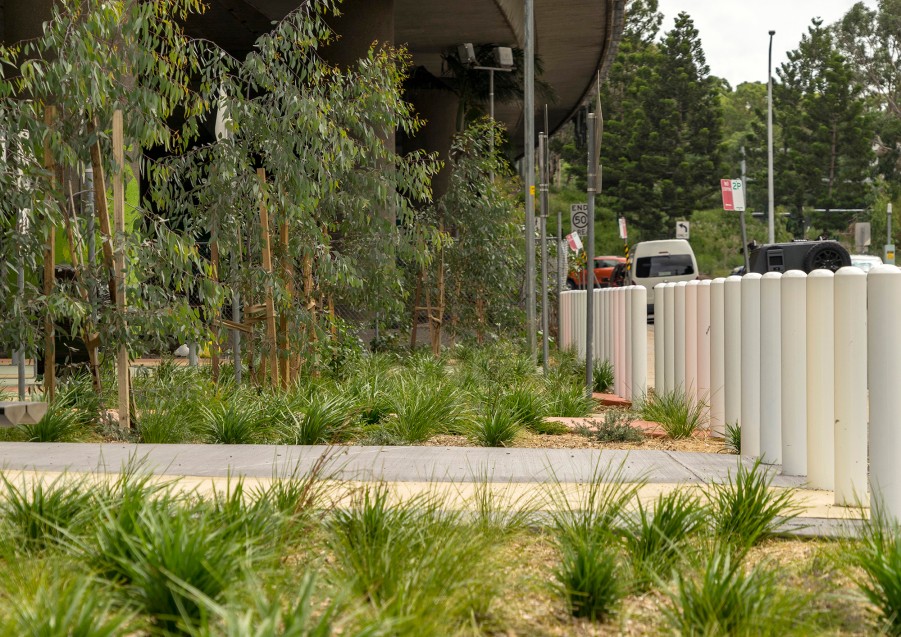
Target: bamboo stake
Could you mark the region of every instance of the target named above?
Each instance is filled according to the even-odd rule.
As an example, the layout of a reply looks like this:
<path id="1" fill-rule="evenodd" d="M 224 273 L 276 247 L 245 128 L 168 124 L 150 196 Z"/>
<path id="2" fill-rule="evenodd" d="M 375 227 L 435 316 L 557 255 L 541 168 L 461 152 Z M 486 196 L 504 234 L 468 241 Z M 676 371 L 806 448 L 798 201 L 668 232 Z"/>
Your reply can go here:
<path id="1" fill-rule="evenodd" d="M 266 288 L 266 297 L 265 301 L 268 349 L 268 357 L 270 366 L 271 382 L 273 387 L 278 386 L 279 380 L 279 375 L 276 336 L 276 326 L 273 293 L 270 282 Z M 272 266 L 268 211 L 263 190 L 266 180 L 265 168 L 258 168 L 257 173 L 261 185 L 260 218 L 262 238 L 262 254 L 263 266 L 266 273 L 271 276 L 273 271 Z"/>
<path id="2" fill-rule="evenodd" d="M 116 288 L 114 271 L 112 234 L 107 199 L 105 176 L 102 160 L 100 143 L 98 139 L 91 147 L 91 157 L 95 206 L 95 214 L 99 224 L 102 238 L 101 242 L 104 264 L 109 274 L 108 286 L 111 300 L 115 303 L 116 295 Z"/>
<path id="3" fill-rule="evenodd" d="M 125 234 L 124 140 L 123 121 L 123 114 L 121 110 L 115 110 L 113 115 L 112 142 L 116 171 L 113 177 L 113 201 L 115 232 L 114 269 L 116 286 L 115 291 L 116 306 L 124 326 L 126 309 Z M 130 410 L 130 375 L 127 345 L 124 341 L 119 346 L 117 361 L 119 421 L 120 427 L 131 429 Z"/>
<path id="4" fill-rule="evenodd" d="M 55 328 L 48 309 L 45 319 L 45 343 L 44 354 L 45 358 L 44 373 L 44 388 L 48 400 L 52 401 L 55 395 Z M 43 285 L 45 297 L 49 298 L 55 287 L 55 229 L 52 224 L 52 220 L 48 219 L 47 240 L 45 246 L 44 259 Z M 45 166 L 51 175 L 51 190 L 55 189 L 55 176 L 56 164 L 51 154 L 49 135 L 44 142 L 44 160 Z M 47 106 L 45 112 L 45 123 L 48 127 L 52 125 L 56 117 L 56 106 Z"/>
<path id="5" fill-rule="evenodd" d="M 219 329 L 214 319 L 212 329 L 213 338 L 210 349 L 211 363 L 211 371 L 212 379 L 214 383 L 218 382 L 220 367 L 219 351 L 220 347 L 219 334 Z M 210 247 L 211 255 L 211 261 L 212 277 L 214 282 L 218 282 L 219 258 L 218 239 L 211 239 Z"/>

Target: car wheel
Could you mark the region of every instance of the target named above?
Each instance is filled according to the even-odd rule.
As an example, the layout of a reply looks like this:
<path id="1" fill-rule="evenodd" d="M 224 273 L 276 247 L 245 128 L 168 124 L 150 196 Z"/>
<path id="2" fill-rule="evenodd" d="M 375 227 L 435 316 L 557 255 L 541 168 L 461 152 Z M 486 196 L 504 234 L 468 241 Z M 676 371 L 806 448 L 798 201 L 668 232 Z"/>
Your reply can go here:
<path id="1" fill-rule="evenodd" d="M 806 272 L 810 272 L 819 269 L 825 269 L 835 272 L 842 267 L 851 266 L 851 260 L 849 252 L 842 246 L 838 243 L 833 241 L 819 243 L 813 246 L 804 257 L 803 265 Z"/>

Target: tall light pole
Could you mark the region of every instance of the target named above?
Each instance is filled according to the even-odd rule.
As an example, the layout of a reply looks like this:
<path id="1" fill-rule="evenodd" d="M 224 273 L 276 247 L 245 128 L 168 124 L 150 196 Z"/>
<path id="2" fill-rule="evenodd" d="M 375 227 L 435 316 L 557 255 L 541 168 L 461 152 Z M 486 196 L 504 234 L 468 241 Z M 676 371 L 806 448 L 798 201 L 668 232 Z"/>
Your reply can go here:
<path id="1" fill-rule="evenodd" d="M 768 160 L 768 243 L 775 244 L 774 217 L 774 170 L 773 166 L 774 162 L 773 157 L 773 104 L 772 55 L 772 49 L 774 30 L 769 30 L 768 80 L 768 101 L 767 124 Z"/>
<path id="2" fill-rule="evenodd" d="M 495 110 L 494 106 L 495 90 L 495 72 L 512 72 L 514 68 L 512 49 L 508 47 L 495 47 L 493 52 L 495 62 L 495 66 L 476 66 L 477 60 L 474 47 L 470 42 L 458 47 L 458 54 L 462 63 L 470 65 L 475 70 L 489 71 L 489 112 L 491 123 L 495 122 Z M 495 136 L 493 132 L 490 138 L 490 151 L 492 158 L 494 155 Z M 493 182 L 494 176 L 493 170 L 490 176 Z"/>
<path id="3" fill-rule="evenodd" d="M 534 98 L 534 56 L 535 52 L 534 29 L 534 0 L 525 0 L 525 33 L 526 53 L 525 57 L 524 116 L 525 123 L 524 130 L 525 233 L 526 245 L 526 324 L 529 349 L 531 356 L 535 358 L 537 347 L 536 331 L 535 266 L 535 235 L 534 186 L 535 175 L 534 156 L 535 127 Z"/>

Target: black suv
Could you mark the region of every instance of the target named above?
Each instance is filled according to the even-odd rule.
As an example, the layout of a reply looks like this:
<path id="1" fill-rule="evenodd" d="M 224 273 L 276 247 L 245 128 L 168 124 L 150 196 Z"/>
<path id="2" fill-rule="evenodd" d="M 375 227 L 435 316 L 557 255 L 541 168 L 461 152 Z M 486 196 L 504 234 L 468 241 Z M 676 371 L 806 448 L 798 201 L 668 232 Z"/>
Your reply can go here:
<path id="1" fill-rule="evenodd" d="M 801 270 L 808 273 L 817 269 L 826 269 L 834 272 L 841 268 L 852 265 L 849 252 L 840 244 L 834 241 L 825 240 L 823 241 L 795 241 L 787 243 L 767 244 L 755 248 L 750 255 L 750 271 L 762 274 L 769 272 L 785 272 L 789 270 Z"/>

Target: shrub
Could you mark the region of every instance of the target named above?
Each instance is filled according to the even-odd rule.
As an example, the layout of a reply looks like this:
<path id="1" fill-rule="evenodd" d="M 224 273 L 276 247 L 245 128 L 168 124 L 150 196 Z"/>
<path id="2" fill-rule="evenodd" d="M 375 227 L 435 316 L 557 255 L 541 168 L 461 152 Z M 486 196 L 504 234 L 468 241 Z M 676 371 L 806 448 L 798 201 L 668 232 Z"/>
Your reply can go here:
<path id="1" fill-rule="evenodd" d="M 644 590 L 651 584 L 656 574 L 665 575 L 678 559 L 680 552 L 691 536 L 701 528 L 704 520 L 704 510 L 701 506 L 698 498 L 680 491 L 673 491 L 656 499 L 652 510 L 648 510 L 639 500 L 637 517 L 627 518 L 623 535 L 623 540 L 628 552 L 634 575 L 634 582 L 639 590 Z"/>
<path id="2" fill-rule="evenodd" d="M 78 440 L 85 432 L 84 424 L 81 416 L 78 411 L 70 406 L 62 399 L 51 402 L 45 415 L 38 423 L 19 426 L 26 440 L 30 442 L 68 442 Z"/>
<path id="3" fill-rule="evenodd" d="M 554 572 L 555 587 L 566 601 L 569 611 L 574 617 L 585 618 L 595 621 L 603 621 L 613 614 L 615 607 L 625 593 L 618 556 L 614 547 L 594 539 L 583 542 L 568 543 L 563 546 L 561 562 Z"/>
<path id="4" fill-rule="evenodd" d="M 660 394 L 649 394 L 640 407 L 640 416 L 645 420 L 659 423 L 669 437 L 676 439 L 690 438 L 705 422 L 705 412 L 707 405 L 703 400 L 694 400 L 682 390 L 676 390 L 670 393 Z"/>
<path id="5" fill-rule="evenodd" d="M 201 406 L 200 411 L 202 418 L 202 432 L 206 442 L 217 444 L 251 444 L 260 441 L 262 423 L 259 414 L 259 407 L 255 401 L 246 397 L 236 395 L 223 402 L 218 402 L 211 407 Z"/>
<path id="6" fill-rule="evenodd" d="M 614 370 L 612 362 L 606 359 L 602 361 L 598 360 L 594 361 L 593 374 L 593 391 L 602 393 L 606 393 L 610 391 L 614 384 Z"/>
<path id="7" fill-rule="evenodd" d="M 354 409 L 352 399 L 321 389 L 312 393 L 299 407 L 298 411 L 291 411 L 286 414 L 287 422 L 280 432 L 281 440 L 288 444 L 309 445 L 322 444 L 337 441 L 346 436 Z"/>
<path id="8" fill-rule="evenodd" d="M 594 422 L 578 427 L 577 432 L 593 440 L 600 442 L 629 443 L 639 443 L 645 439 L 645 435 L 639 430 L 632 426 L 633 415 L 627 411 L 612 409 L 608 409 L 603 414 L 603 423 Z"/>
<path id="9" fill-rule="evenodd" d="M 515 414 L 502 406 L 496 404 L 487 408 L 481 416 L 473 420 L 467 429 L 467 436 L 479 445 L 487 447 L 498 447 L 507 446 L 515 437 L 520 432 L 521 426 Z"/>
<path id="10" fill-rule="evenodd" d="M 453 432 L 459 424 L 465 420 L 464 407 L 458 399 L 458 391 L 444 382 L 421 380 L 403 377 L 391 397 L 393 412 L 385 422 L 385 427 L 390 434 L 400 441 L 408 444 L 422 442 L 438 433 Z"/>
<path id="11" fill-rule="evenodd" d="M 591 414 L 594 407 L 594 401 L 586 396 L 584 384 L 581 385 L 561 382 L 559 377 L 551 376 L 543 392 L 545 396 L 545 412 L 547 416 L 564 417 L 585 417 Z"/>
<path id="12" fill-rule="evenodd" d="M 791 598 L 777 586 L 778 573 L 761 565 L 745 572 L 740 562 L 727 550 L 717 546 L 708 558 L 699 576 L 677 573 L 673 588 L 669 591 L 670 605 L 664 609 L 666 620 L 677 634 L 688 636 L 731 635 L 738 636 L 781 636 L 789 633 L 798 624 L 803 597 Z"/>
<path id="13" fill-rule="evenodd" d="M 750 470 L 740 463 L 734 478 L 730 472 L 726 483 L 711 483 L 706 489 L 705 494 L 711 506 L 714 535 L 719 539 L 737 548 L 745 549 L 754 545 L 772 533 L 780 522 L 795 518 L 802 511 L 793 503 L 794 489 L 788 489 L 775 492 L 770 489 L 772 477 L 757 458 Z"/>
<path id="14" fill-rule="evenodd" d="M 545 433 L 548 427 L 544 420 L 544 406 L 541 396 L 530 386 L 518 386 L 502 394 L 498 402 L 498 406 L 509 411 L 520 425 L 536 433 Z"/>
<path id="15" fill-rule="evenodd" d="M 872 508 L 870 519 L 864 523 L 859 542 L 850 546 L 847 553 L 851 564 L 859 569 L 860 574 L 856 576 L 856 582 L 879 616 L 880 632 L 892 635 L 901 635 L 901 528 L 880 505 Z"/>

